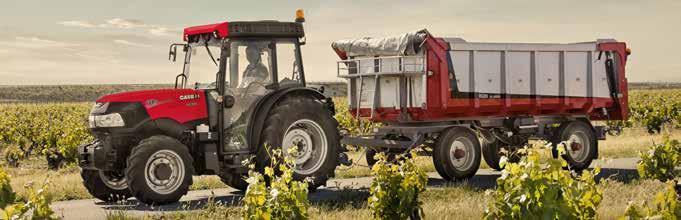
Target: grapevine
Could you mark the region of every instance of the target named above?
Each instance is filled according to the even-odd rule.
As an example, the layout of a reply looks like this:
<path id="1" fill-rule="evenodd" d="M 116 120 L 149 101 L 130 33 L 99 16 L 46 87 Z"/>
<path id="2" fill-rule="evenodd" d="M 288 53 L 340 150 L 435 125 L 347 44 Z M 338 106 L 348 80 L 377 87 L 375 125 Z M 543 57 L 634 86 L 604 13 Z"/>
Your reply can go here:
<path id="1" fill-rule="evenodd" d="M 77 148 L 80 144 L 93 140 L 87 129 L 87 117 L 90 105 L 83 103 L 61 103 L 57 104 L 0 104 L 0 147 L 11 164 L 17 164 L 19 159 L 32 155 L 44 155 L 50 162 L 50 167 L 55 168 L 64 163 L 73 163 L 77 161 Z"/>

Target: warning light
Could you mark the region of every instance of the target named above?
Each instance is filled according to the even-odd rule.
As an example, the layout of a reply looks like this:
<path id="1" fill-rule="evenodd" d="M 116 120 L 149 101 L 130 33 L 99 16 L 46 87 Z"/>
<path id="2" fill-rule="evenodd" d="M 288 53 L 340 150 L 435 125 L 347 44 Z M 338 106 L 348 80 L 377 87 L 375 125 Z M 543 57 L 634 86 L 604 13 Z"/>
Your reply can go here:
<path id="1" fill-rule="evenodd" d="M 295 21 L 300 23 L 305 22 L 304 13 L 305 12 L 301 9 L 297 9 L 299 10 L 296 10 L 296 17 Z"/>

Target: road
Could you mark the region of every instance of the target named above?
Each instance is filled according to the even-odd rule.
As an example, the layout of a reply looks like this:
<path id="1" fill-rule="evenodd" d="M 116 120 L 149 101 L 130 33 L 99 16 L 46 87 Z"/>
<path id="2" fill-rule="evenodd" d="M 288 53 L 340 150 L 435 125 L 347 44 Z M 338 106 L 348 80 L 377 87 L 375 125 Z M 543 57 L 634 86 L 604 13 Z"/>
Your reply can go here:
<path id="1" fill-rule="evenodd" d="M 133 199 L 118 204 L 107 203 L 94 199 L 63 201 L 53 203 L 52 208 L 58 216 L 62 216 L 66 219 L 105 219 L 107 212 L 122 211 L 130 215 L 139 216 L 199 209 L 207 202 L 210 197 L 225 204 L 237 204 L 242 195 L 230 188 L 219 189 L 191 191 L 181 199 L 180 203 L 153 207 L 142 204 Z M 313 201 L 321 201 L 343 197 L 347 198 L 350 190 L 357 194 L 369 194 L 364 190 L 356 190 L 369 188 L 372 177 L 362 177 L 360 178 L 336 179 L 328 181 L 327 185 L 310 194 L 309 198 Z M 635 165 L 638 160 L 637 158 L 621 158 L 623 159 L 598 160 L 593 162 L 591 167 L 598 166 L 602 168 L 599 178 L 607 177 L 625 180 L 629 180 L 637 176 Z M 486 189 L 495 187 L 499 172 L 488 169 L 482 169 L 467 183 L 474 187 Z M 441 187 L 448 184 L 436 173 L 429 173 L 429 187 Z"/>

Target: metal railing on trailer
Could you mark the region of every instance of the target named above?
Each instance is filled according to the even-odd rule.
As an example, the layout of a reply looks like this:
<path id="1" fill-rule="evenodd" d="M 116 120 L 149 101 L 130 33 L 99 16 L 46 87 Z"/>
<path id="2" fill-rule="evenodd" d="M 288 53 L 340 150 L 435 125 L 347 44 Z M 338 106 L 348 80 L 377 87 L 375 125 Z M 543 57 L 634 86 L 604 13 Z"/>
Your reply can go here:
<path id="1" fill-rule="evenodd" d="M 373 118 L 377 108 L 380 107 L 380 101 L 382 97 L 381 90 L 382 79 L 390 77 L 399 79 L 399 85 L 397 85 L 398 94 L 394 93 L 385 95 L 398 96 L 397 106 L 405 112 L 408 105 L 407 101 L 413 100 L 412 96 L 413 90 L 410 82 L 413 77 L 423 77 L 426 73 L 426 57 L 423 55 L 415 55 L 411 56 L 392 56 L 359 58 L 337 61 L 337 77 L 348 79 L 348 97 L 350 108 L 355 110 L 357 119 L 362 123 L 360 109 L 369 107 L 371 111 L 369 116 Z M 436 126 L 423 130 L 423 127 L 402 126 L 392 126 L 388 125 L 379 129 L 372 135 L 346 136 L 341 140 L 342 144 L 358 146 L 405 149 L 409 149 L 417 146 L 423 143 L 425 135 L 433 129 L 441 130 L 440 126 Z M 383 136 L 392 131 L 405 134 L 410 140 L 392 140 L 384 139 Z M 373 79 L 373 85 L 369 84 L 365 86 L 365 79 Z M 371 101 L 369 102 L 367 97 L 371 97 Z M 365 102 L 362 97 L 366 97 Z"/>
<path id="2" fill-rule="evenodd" d="M 386 77 L 396 77 L 400 79 L 399 92 L 400 90 L 398 105 L 401 108 L 407 108 L 407 97 L 412 97 L 411 90 L 407 88 L 407 78 L 426 75 L 426 56 L 422 55 L 414 55 L 412 56 L 395 56 L 373 57 L 359 58 L 343 60 L 337 62 L 337 77 L 348 79 L 348 98 L 350 107 L 355 108 L 357 117 L 360 118 L 360 110 L 362 107 L 362 98 L 366 93 L 371 96 L 370 109 L 370 117 L 373 118 L 376 110 L 379 106 L 377 100 L 381 100 L 381 78 Z M 365 78 L 372 78 L 374 82 L 373 88 L 365 89 L 364 82 Z"/>

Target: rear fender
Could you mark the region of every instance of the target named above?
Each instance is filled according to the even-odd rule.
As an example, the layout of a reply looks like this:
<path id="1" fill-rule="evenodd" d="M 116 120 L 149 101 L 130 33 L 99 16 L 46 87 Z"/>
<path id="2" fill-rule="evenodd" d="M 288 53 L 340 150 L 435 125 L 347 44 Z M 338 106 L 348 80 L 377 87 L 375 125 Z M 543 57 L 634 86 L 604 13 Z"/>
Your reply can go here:
<path id="1" fill-rule="evenodd" d="M 247 133 L 250 152 L 256 152 L 259 148 L 260 139 L 263 128 L 264 130 L 265 119 L 274 105 L 288 96 L 297 95 L 308 95 L 318 99 L 319 100 L 326 100 L 326 107 L 335 115 L 334 105 L 330 97 L 327 97 L 317 90 L 312 88 L 304 87 L 293 87 L 284 89 L 270 93 L 260 99 L 255 106 L 254 111 L 249 121 Z"/>

